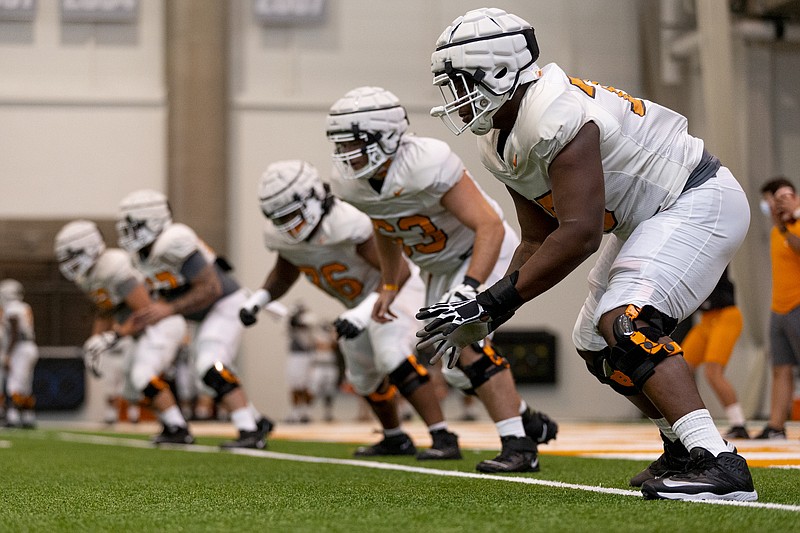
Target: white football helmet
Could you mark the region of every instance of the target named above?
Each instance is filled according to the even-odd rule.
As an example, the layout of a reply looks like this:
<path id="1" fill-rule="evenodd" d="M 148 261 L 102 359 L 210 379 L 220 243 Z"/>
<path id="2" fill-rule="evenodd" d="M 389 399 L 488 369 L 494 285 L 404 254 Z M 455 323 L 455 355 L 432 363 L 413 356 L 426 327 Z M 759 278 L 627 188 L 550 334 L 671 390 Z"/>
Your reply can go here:
<path id="1" fill-rule="evenodd" d="M 298 160 L 286 160 L 272 163 L 261 176 L 259 183 L 259 198 L 262 211 L 266 217 L 270 219 L 279 231 L 295 242 L 301 242 L 311 234 L 320 222 L 327 207 L 328 193 L 319 176 L 318 172 L 314 166 L 306 162 Z"/>
<path id="2" fill-rule="evenodd" d="M 24 296 L 24 292 L 22 284 L 17 280 L 8 278 L 0 281 L 0 305 L 4 305 L 13 301 L 22 301 Z"/>
<path id="3" fill-rule="evenodd" d="M 71 281 L 84 277 L 89 270 L 93 267 L 100 256 L 106 249 L 106 245 L 99 230 L 94 222 L 87 220 L 75 220 L 65 225 L 58 233 L 55 238 L 54 249 L 61 273 L 67 279 Z"/>
<path id="4" fill-rule="evenodd" d="M 431 115 L 440 118 L 451 131 L 457 135 L 469 128 L 477 135 L 485 135 L 492 127 L 492 116 L 514 93 L 519 86 L 537 79 L 538 67 L 535 63 L 540 53 L 532 25 L 517 16 L 496 8 L 483 8 L 470 11 L 454 20 L 438 39 L 431 59 L 434 78 L 433 83 L 440 88 L 446 105 L 432 108 Z M 466 106 L 470 106 L 463 113 L 458 112 Z M 463 118 L 470 118 L 465 124 Z"/>
<path id="5" fill-rule="evenodd" d="M 331 106 L 327 119 L 327 138 L 336 145 L 332 158 L 342 177 L 350 179 L 370 177 L 397 151 L 402 135 L 407 131 L 409 124 L 406 111 L 394 94 L 380 87 L 359 87 L 348 92 Z"/>
<path id="6" fill-rule="evenodd" d="M 154 190 L 144 189 L 129 194 L 121 201 L 119 209 L 119 217 L 116 225 L 119 245 L 130 253 L 136 252 L 155 241 L 162 231 L 172 223 L 171 210 L 165 195 Z"/>

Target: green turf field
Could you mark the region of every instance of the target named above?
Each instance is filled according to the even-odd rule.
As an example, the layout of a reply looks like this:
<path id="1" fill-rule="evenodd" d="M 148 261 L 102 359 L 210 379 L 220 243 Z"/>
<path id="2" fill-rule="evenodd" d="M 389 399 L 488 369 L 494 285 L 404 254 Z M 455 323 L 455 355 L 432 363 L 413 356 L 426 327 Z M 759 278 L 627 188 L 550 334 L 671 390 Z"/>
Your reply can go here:
<path id="1" fill-rule="evenodd" d="M 725 505 L 687 502 L 645 501 L 627 486 L 627 479 L 648 463 L 639 461 L 605 460 L 543 455 L 541 473 L 512 476 L 483 476 L 474 472 L 475 463 L 494 454 L 466 451 L 464 460 L 421 464 L 413 458 L 373 461 L 352 461 L 353 445 L 311 443 L 271 440 L 269 451 L 245 454 L 220 452 L 213 446 L 221 439 L 203 438 L 187 449 L 152 449 L 142 436 L 106 435 L 96 437 L 86 432 L 0 431 L 0 532 L 108 531 L 113 532 L 277 531 L 408 532 L 551 531 L 800 532 L 800 475 L 797 470 L 754 468 L 753 475 L 760 498 L 756 504 Z M 524 478 L 541 484 L 510 482 L 510 478 Z"/>

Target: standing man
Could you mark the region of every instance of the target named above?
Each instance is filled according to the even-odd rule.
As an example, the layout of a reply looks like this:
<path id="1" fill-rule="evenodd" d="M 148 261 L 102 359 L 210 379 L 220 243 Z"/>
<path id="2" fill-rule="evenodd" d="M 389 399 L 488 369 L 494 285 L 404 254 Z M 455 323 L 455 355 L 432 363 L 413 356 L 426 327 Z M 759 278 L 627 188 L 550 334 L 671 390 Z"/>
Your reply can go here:
<path id="1" fill-rule="evenodd" d="M 239 432 L 238 439 L 221 444 L 221 448 L 249 448 L 262 449 L 266 447 L 266 437 L 274 425 L 250 403 L 242 385 L 232 366 L 237 356 L 243 329 L 238 319 L 238 310 L 247 298 L 245 292 L 229 273 L 230 266 L 216 255 L 187 225 L 173 222 L 171 210 L 164 194 L 153 190 L 145 189 L 131 193 L 121 201 L 119 218 L 117 225 L 119 243 L 131 256 L 135 267 L 143 273 L 149 286 L 160 297 L 132 314 L 135 322 L 143 326 L 154 325 L 170 315 L 178 314 L 197 324 L 193 340 L 196 356 L 196 369 L 204 384 L 216 395 L 216 399 L 230 414 L 232 422 Z"/>
<path id="2" fill-rule="evenodd" d="M 255 323 L 258 311 L 270 302 L 283 296 L 302 274 L 317 287 L 347 307 L 335 322 L 348 378 L 356 392 L 365 398 L 383 427 L 384 438 L 374 445 L 357 449 L 356 456 L 414 455 L 420 460 L 461 459 L 457 435 L 449 431 L 427 370 L 418 363 L 414 353 L 415 311 L 422 302 L 422 288 L 418 276 L 401 292 L 393 309 L 396 321 L 381 323 L 370 319 L 380 280 L 376 248 L 368 218 L 353 207 L 332 196 L 322 182 L 316 169 L 304 161 L 289 160 L 272 163 L 259 180 L 259 196 L 262 212 L 271 222 L 264 224 L 264 242 L 267 248 L 278 253 L 277 261 L 261 286 L 242 306 L 239 318 L 248 326 Z M 418 453 L 408 434 L 403 431 L 397 410 L 397 392 L 407 399 L 425 422 L 431 435 L 432 448 Z M 406 265 L 404 277 L 412 275 Z"/>
<path id="3" fill-rule="evenodd" d="M 0 325 L 5 333 L 6 353 L 0 353 L 0 364 L 5 364 L 7 368 L 6 379 L 6 390 L 11 402 L 6 413 L 6 426 L 11 427 L 20 427 L 30 429 L 36 427 L 35 399 L 32 393 L 34 370 L 39 357 L 38 347 L 35 342 L 34 319 L 30 305 L 24 301 L 24 290 L 22 284 L 13 278 L 0 281 Z"/>
<path id="4" fill-rule="evenodd" d="M 772 363 L 772 383 L 770 417 L 768 423 L 756 439 L 786 439 L 785 423 L 789 416 L 794 388 L 794 371 L 800 363 L 800 222 L 800 200 L 792 183 L 783 177 L 771 180 L 761 187 L 764 210 L 772 217 L 773 225 L 770 235 L 770 252 L 772 268 L 772 299 L 769 329 L 769 351 Z"/>
<path id="5" fill-rule="evenodd" d="M 54 249 L 62 275 L 77 286 L 93 304 L 95 312 L 91 335 L 84 344 L 84 355 L 87 366 L 96 377 L 102 377 L 110 365 L 103 361 L 109 357 L 120 358 L 125 356 L 111 354 L 127 339 L 135 339 L 131 360 L 125 364 L 124 380 L 137 392 L 133 401 L 138 401 L 141 394 L 155 409 L 163 426 L 162 433 L 152 438 L 153 444 L 192 444 L 194 440 L 171 389 L 163 376 L 175 359 L 186 332 L 186 322 L 180 315 L 169 315 L 155 324 L 144 327 L 135 324 L 131 314 L 151 304 L 151 298 L 142 274 L 135 269 L 128 254 L 118 248 L 107 249 L 103 238 L 95 223 L 88 220 L 75 220 L 65 225 L 56 235 Z"/>
<path id="6" fill-rule="evenodd" d="M 334 145 L 333 159 L 339 174 L 332 181 L 334 192 L 372 218 L 381 268 L 381 288 L 372 314 L 375 321 L 388 322 L 394 319 L 391 306 L 404 286 L 405 256 L 418 266 L 426 283 L 426 303 L 459 302 L 473 298 L 482 284 L 494 282 L 502 276 L 519 238 L 503 219 L 501 209 L 475 182 L 458 156 L 442 141 L 407 134 L 408 124 L 406 111 L 392 92 L 379 87 L 361 87 L 350 91 L 332 105 L 327 118 L 327 136 Z M 443 371 L 446 380 L 463 391 L 476 395 L 483 402 L 499 433 L 502 449 L 496 458 L 480 462 L 476 468 L 483 473 L 539 471 L 537 444 L 556 438 L 557 425 L 544 414 L 531 412 L 518 394 L 508 362 L 483 341 L 485 335 L 464 349 L 464 357 L 457 367 L 453 361 Z"/>
<path id="7" fill-rule="evenodd" d="M 746 235 L 750 218 L 746 196 L 728 169 L 704 149 L 703 141 L 688 135 L 686 118 L 668 109 L 615 88 L 568 76 L 554 63 L 540 69 L 536 62 L 539 50 L 532 26 L 521 18 L 493 8 L 481 8 L 456 19 L 439 37 L 432 58 L 433 83 L 441 89 L 446 105 L 432 109 L 456 134 L 469 129 L 478 136 L 478 148 L 484 166 L 508 188 L 516 207 L 523 238 L 504 278 L 468 301 L 444 303 L 424 309 L 417 317 L 434 320 L 419 333 L 421 344 L 455 360 L 466 346 L 507 321 L 521 305 L 555 286 L 600 247 L 603 232 L 612 234 L 589 276 L 589 293 L 574 328 L 573 341 L 592 374 L 625 396 L 660 428 L 666 453 L 631 482 L 641 485 L 645 498 L 754 500 L 758 498 L 745 459 L 727 447 L 703 403 L 679 346 L 668 336 L 678 322 L 691 314 L 709 294 Z"/>

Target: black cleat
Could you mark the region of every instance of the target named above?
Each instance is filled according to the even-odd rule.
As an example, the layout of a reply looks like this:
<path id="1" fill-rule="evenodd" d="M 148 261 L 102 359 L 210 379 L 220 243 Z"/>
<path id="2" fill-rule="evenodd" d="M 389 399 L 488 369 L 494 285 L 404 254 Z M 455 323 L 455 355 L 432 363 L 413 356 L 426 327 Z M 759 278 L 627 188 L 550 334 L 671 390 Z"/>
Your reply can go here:
<path id="1" fill-rule="evenodd" d="M 782 440 L 787 438 L 786 435 L 785 429 L 777 429 L 770 427 L 772 426 L 767 425 L 760 434 L 753 438 L 755 439 L 766 440 Z"/>
<path id="2" fill-rule="evenodd" d="M 268 436 L 275 428 L 275 423 L 270 419 L 264 416 L 262 416 L 257 422 L 257 430 L 262 433 L 264 437 Z"/>
<path id="3" fill-rule="evenodd" d="M 690 456 L 688 451 L 679 439 L 673 443 L 662 433 L 660 433 L 663 442 L 664 452 L 645 469 L 630 479 L 630 486 L 635 487 L 641 487 L 645 481 L 675 474 L 683 473 L 688 465 Z"/>
<path id="4" fill-rule="evenodd" d="M 541 412 L 531 411 L 529 407 L 521 415 L 525 433 L 530 437 L 538 444 L 545 444 L 551 440 L 555 439 L 558 431 L 558 424 L 547 415 Z"/>
<path id="5" fill-rule="evenodd" d="M 539 472 L 538 449 L 536 443 L 528 436 L 521 437 L 511 436 L 501 437 L 502 448 L 500 454 L 493 459 L 481 461 L 476 467 L 479 472 L 490 473 L 531 472 Z"/>
<path id="6" fill-rule="evenodd" d="M 158 435 L 154 436 L 151 440 L 152 443 L 156 445 L 165 444 L 193 444 L 195 439 L 189 432 L 187 427 L 173 426 L 164 426 L 163 431 Z"/>
<path id="7" fill-rule="evenodd" d="M 238 448 L 255 449 L 264 449 L 267 447 L 266 440 L 266 436 L 258 429 L 254 431 L 239 431 L 239 439 L 224 442 L 220 444 L 220 448 L 225 449 L 234 449 Z"/>
<path id="8" fill-rule="evenodd" d="M 726 439 L 750 439 L 747 429 L 743 426 L 733 426 L 722 436 Z"/>
<path id="9" fill-rule="evenodd" d="M 695 448 L 691 451 L 689 464 L 686 472 L 647 481 L 642 485 L 642 492 L 645 499 L 702 500 L 756 501 L 758 497 L 745 459 L 736 453 L 724 452 L 715 457 L 708 451 L 702 448 Z"/>
<path id="10" fill-rule="evenodd" d="M 432 440 L 432 445 L 430 449 L 420 452 L 416 456 L 418 460 L 437 460 L 460 459 L 462 458 L 459 446 L 457 435 L 444 429 L 431 432 Z"/>
<path id="11" fill-rule="evenodd" d="M 384 439 L 374 445 L 365 447 L 360 447 L 353 453 L 357 457 L 392 456 L 412 455 L 416 454 L 416 448 L 413 442 L 406 433 L 390 437 L 384 437 Z"/>

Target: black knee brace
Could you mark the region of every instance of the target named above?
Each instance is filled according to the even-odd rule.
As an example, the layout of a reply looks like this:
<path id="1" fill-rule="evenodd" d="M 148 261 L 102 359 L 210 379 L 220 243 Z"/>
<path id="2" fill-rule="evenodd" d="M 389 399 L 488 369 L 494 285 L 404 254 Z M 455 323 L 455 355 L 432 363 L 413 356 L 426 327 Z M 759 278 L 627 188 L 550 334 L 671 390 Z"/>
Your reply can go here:
<path id="1" fill-rule="evenodd" d="M 615 391 L 620 394 L 627 396 L 632 396 L 641 392 L 634 385 L 631 379 L 626 375 L 620 371 L 612 368 L 608 360 L 611 349 L 607 348 L 601 351 L 591 352 L 593 356 L 591 360 L 585 360 L 587 368 L 601 383 L 608 385 Z"/>
<path id="2" fill-rule="evenodd" d="M 239 378 L 229 369 L 220 363 L 215 363 L 206 373 L 202 379 L 205 384 L 216 392 L 218 400 L 240 386 Z"/>
<path id="3" fill-rule="evenodd" d="M 464 366 L 459 366 L 469 379 L 472 386 L 470 389 L 463 392 L 474 395 L 476 389 L 485 383 L 496 374 L 506 369 L 510 368 L 510 364 L 500 353 L 496 351 L 487 343 L 482 346 L 475 342 L 471 347 L 482 354 L 480 358 L 471 364 Z"/>
<path id="4" fill-rule="evenodd" d="M 426 369 L 420 365 L 414 355 L 410 355 L 405 361 L 389 374 L 389 379 L 392 384 L 396 386 L 400 393 L 405 397 L 409 397 L 415 390 L 429 381 L 430 377 Z"/>
<path id="5" fill-rule="evenodd" d="M 158 376 L 154 376 L 150 381 L 142 392 L 142 393 L 147 400 L 151 400 L 157 396 L 160 392 L 169 387 L 168 383 Z"/>
<path id="6" fill-rule="evenodd" d="M 646 306 L 640 309 L 630 304 L 624 314 L 619 316 L 614 322 L 613 331 L 617 344 L 611 348 L 608 358 L 611 367 L 622 372 L 629 377 L 635 387 L 640 391 L 644 384 L 654 373 L 654 368 L 667 357 L 683 353 L 680 347 L 676 342 L 659 343 L 659 339 L 669 334 L 677 324 L 677 320 L 663 314 L 651 306 Z M 634 320 L 643 320 L 649 325 L 641 328 L 636 326 Z"/>

